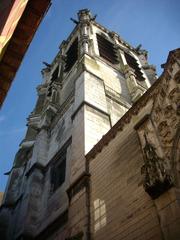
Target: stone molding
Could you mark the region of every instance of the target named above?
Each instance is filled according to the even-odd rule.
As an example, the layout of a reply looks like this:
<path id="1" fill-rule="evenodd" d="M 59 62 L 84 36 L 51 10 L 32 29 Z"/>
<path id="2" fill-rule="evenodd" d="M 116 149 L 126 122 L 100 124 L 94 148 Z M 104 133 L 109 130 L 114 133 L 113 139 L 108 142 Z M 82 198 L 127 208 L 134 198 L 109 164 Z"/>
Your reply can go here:
<path id="1" fill-rule="evenodd" d="M 112 124 L 111 125 L 110 115 L 108 113 L 95 106 L 94 105 L 89 103 L 90 102 L 84 101 L 77 107 L 77 108 L 74 112 L 71 117 L 71 118 L 73 121 L 76 115 L 83 106 L 85 106 L 85 105 L 90 107 L 91 108 L 92 108 L 97 111 L 104 115 L 106 115 L 109 119 L 111 126 Z"/>
<path id="2" fill-rule="evenodd" d="M 67 194 L 70 202 L 72 198 L 79 192 L 84 188 L 87 187 L 88 184 L 90 179 L 90 174 L 87 172 L 83 172 L 70 186 L 67 190 Z"/>

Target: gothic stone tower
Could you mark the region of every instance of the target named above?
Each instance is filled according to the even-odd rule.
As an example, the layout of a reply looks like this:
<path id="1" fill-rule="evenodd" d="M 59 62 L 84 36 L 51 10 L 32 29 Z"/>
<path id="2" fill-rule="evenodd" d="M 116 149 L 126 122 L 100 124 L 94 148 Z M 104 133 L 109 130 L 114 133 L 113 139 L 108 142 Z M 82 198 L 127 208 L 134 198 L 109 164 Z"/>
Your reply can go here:
<path id="1" fill-rule="evenodd" d="M 43 83 L 37 87 L 38 99 L 35 108 L 28 118 L 28 127 L 26 135 L 16 155 L 13 167 L 9 173 L 9 178 L 1 211 L 1 236 L 7 240 L 19 239 L 90 239 L 90 230 L 88 213 L 89 209 L 88 197 L 89 191 L 89 176 L 85 156 L 88 152 L 102 137 L 126 112 L 149 87 L 156 78 L 154 67 L 147 62 L 147 52 L 139 48 L 133 48 L 114 32 L 108 30 L 99 24 L 86 8 L 78 12 L 78 20 L 73 20 L 76 25 L 69 38 L 60 45 L 60 50 L 52 63 L 42 70 Z"/>

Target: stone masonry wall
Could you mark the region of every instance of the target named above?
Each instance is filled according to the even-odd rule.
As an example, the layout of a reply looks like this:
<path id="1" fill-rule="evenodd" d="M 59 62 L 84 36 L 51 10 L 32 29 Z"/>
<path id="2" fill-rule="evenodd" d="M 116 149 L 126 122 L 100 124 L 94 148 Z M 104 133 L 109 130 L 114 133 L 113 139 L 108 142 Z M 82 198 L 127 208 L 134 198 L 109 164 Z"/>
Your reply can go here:
<path id="1" fill-rule="evenodd" d="M 94 239 L 105 239 L 108 235 L 108 240 L 112 239 L 123 240 L 129 240 L 136 239 L 140 240 L 155 239 L 159 240 L 162 239 L 161 229 L 159 224 L 159 220 L 155 205 L 143 188 L 141 176 L 141 166 L 143 163 L 143 157 L 141 151 L 137 134 L 131 129 L 126 129 L 125 133 L 118 134 L 115 139 L 112 140 L 95 159 L 90 161 L 91 187 L 91 231 Z"/>
<path id="2" fill-rule="evenodd" d="M 95 146 L 87 156 L 91 177 L 91 230 L 93 239 L 105 239 L 108 235 L 108 240 L 111 239 L 133 240 L 131 239 L 146 240 L 176 240 L 180 238 L 180 206 L 179 201 L 180 197 L 179 178 L 179 145 L 180 141 L 179 116 L 179 83 L 180 75 L 179 66 L 180 52 L 179 49 L 170 52 L 165 68 L 165 71 L 148 93 L 142 97 L 137 105 L 134 105 L 116 125 L 116 135 L 112 128 L 105 137 L 103 148 L 102 141 Z M 148 101 L 143 102 L 146 96 Z M 108 135 L 111 140 L 107 141 Z"/>

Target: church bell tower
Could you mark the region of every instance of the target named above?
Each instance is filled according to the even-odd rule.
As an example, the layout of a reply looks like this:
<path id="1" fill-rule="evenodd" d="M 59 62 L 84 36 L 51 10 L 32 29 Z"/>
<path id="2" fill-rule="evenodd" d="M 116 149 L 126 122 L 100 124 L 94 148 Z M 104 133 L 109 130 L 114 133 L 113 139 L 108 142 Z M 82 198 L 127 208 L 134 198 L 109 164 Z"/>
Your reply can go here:
<path id="1" fill-rule="evenodd" d="M 72 19 L 76 26 L 67 39 L 61 43 L 59 51 L 51 64 L 45 63 L 46 67 L 42 70 L 43 82 L 37 88 L 38 98 L 35 108 L 28 118 L 28 126 L 26 135 L 20 146 L 15 158 L 14 164 L 10 172 L 2 209 L 0 215 L 4 225 L 3 239 L 11 240 L 16 239 L 89 239 L 90 235 L 88 214 L 90 210 L 88 201 L 89 187 L 89 177 L 86 164 L 85 156 L 92 148 L 113 126 L 144 93 L 156 79 L 155 68 L 147 63 L 147 52 L 139 47 L 135 48 L 122 39 L 117 33 L 110 31 L 96 22 L 96 17 L 92 15 L 88 9 L 79 10 L 77 20 Z"/>

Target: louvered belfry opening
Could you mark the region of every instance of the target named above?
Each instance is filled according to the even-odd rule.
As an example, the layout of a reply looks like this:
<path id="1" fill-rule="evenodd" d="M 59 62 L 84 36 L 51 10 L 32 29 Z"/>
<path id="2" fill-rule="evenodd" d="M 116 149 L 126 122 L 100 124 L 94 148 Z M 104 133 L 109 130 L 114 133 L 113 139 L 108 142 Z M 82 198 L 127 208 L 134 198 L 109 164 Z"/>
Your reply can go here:
<path id="1" fill-rule="evenodd" d="M 117 64 L 119 63 L 116 49 L 115 48 L 114 44 L 109 41 L 104 37 L 99 34 L 96 34 L 97 38 L 98 45 L 99 51 L 100 56 L 105 59 L 112 63 L 113 64 Z"/>
<path id="2" fill-rule="evenodd" d="M 137 61 L 134 57 L 129 54 L 125 52 L 124 54 L 128 65 L 133 69 L 134 69 L 136 77 L 137 77 L 137 80 L 142 81 L 146 80 L 145 79 L 143 76 L 143 75 L 140 69 L 139 65 Z"/>
<path id="3" fill-rule="evenodd" d="M 76 38 L 68 50 L 66 54 L 66 61 L 65 68 L 65 72 L 68 72 L 72 67 L 74 65 L 78 58 L 78 38 Z"/>

